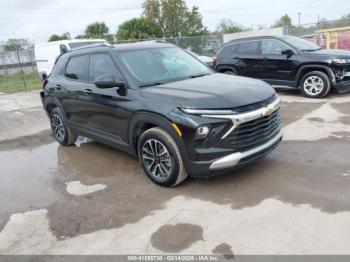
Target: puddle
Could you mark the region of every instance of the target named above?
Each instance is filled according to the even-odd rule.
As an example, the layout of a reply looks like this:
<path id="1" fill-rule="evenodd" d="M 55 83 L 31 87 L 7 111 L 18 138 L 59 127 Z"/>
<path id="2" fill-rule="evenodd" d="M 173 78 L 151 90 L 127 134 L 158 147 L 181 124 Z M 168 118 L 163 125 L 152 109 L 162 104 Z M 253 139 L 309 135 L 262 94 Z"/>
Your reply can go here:
<path id="1" fill-rule="evenodd" d="M 185 249 L 190 247 L 190 246 L 198 241 L 204 241 L 203 236 L 203 230 L 200 226 L 196 225 L 188 224 L 177 224 L 175 225 L 165 225 L 159 228 L 156 232 L 152 234 L 151 239 L 152 246 L 162 251 L 170 253 L 175 252 L 179 252 Z"/>
<path id="2" fill-rule="evenodd" d="M 234 254 L 230 245 L 226 243 L 223 243 L 217 246 L 213 249 L 213 254 L 216 254 L 223 255 L 225 259 L 234 259 Z"/>

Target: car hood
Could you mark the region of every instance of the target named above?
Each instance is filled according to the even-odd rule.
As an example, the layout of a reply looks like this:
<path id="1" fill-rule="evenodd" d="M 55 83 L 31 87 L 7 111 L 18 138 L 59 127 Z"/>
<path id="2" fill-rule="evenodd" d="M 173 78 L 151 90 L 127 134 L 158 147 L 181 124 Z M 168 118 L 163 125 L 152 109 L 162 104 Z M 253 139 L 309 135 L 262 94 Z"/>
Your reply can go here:
<path id="1" fill-rule="evenodd" d="M 326 57 L 333 58 L 350 58 L 350 51 L 337 49 L 321 49 L 319 50 L 313 51 L 306 53 L 309 54 L 311 56 L 321 55 Z"/>
<path id="2" fill-rule="evenodd" d="M 214 61 L 213 60 L 211 57 L 205 56 L 198 56 L 197 58 L 202 61 L 206 63 L 210 63 Z"/>
<path id="3" fill-rule="evenodd" d="M 144 88 L 141 92 L 144 97 L 165 102 L 187 107 L 196 108 L 202 108 L 213 109 L 239 107 L 263 101 L 271 97 L 276 91 L 269 85 L 262 81 L 250 78 L 220 74 L 217 73 L 197 78 L 189 79 L 165 84 L 157 86 Z"/>

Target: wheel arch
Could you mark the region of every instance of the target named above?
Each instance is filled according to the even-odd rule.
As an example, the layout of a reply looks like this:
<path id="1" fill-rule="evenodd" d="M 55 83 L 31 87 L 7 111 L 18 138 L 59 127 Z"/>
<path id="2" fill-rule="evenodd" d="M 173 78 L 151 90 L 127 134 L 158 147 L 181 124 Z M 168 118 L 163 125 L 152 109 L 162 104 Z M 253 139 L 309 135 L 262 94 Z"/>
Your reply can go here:
<path id="1" fill-rule="evenodd" d="M 140 111 L 142 112 L 137 112 L 133 115 L 129 125 L 129 144 L 134 154 L 137 155 L 137 147 L 138 141 L 142 133 L 151 128 L 155 127 L 159 127 L 163 129 L 169 133 L 176 143 L 179 148 L 180 152 L 183 157 L 186 157 L 185 147 L 181 138 L 172 126 L 173 123 L 165 117 L 151 112 L 145 111 Z"/>
<path id="2" fill-rule="evenodd" d="M 300 86 L 300 82 L 304 75 L 310 72 L 315 71 L 319 71 L 324 73 L 329 77 L 332 87 L 335 83 L 335 78 L 334 74 L 331 69 L 331 68 L 325 65 L 305 65 L 301 67 L 300 67 L 297 73 L 296 78 L 296 82 L 298 89 Z"/>
<path id="3" fill-rule="evenodd" d="M 61 110 L 65 118 L 67 119 L 65 109 L 64 111 L 63 106 L 57 98 L 51 97 L 46 97 L 44 103 L 44 108 L 47 113 L 50 114 L 50 113 L 54 108 L 59 107 Z"/>
<path id="4" fill-rule="evenodd" d="M 237 70 L 234 66 L 228 65 L 224 65 L 220 66 L 220 65 L 216 67 L 215 70 L 216 71 L 220 73 L 224 73 L 226 71 L 232 71 L 237 74 Z"/>

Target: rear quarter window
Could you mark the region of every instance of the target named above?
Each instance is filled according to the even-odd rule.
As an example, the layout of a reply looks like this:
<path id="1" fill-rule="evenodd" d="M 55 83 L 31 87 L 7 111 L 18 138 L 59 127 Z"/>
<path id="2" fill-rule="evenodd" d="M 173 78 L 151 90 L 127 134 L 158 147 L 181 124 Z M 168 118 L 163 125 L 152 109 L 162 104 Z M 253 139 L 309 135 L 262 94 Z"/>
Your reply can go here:
<path id="1" fill-rule="evenodd" d="M 70 58 L 66 66 L 65 75 L 68 79 L 84 81 L 87 81 L 86 66 L 87 61 L 86 56 L 87 55 L 83 55 L 79 56 L 75 56 Z"/>
<path id="2" fill-rule="evenodd" d="M 249 41 L 245 42 L 237 43 L 236 52 L 238 54 L 255 55 L 259 55 L 260 53 L 260 42 L 262 41 Z"/>
<path id="3" fill-rule="evenodd" d="M 227 45 L 223 47 L 218 51 L 218 56 L 219 56 L 223 57 L 228 56 L 232 53 L 231 50 L 231 46 L 233 45 Z"/>
<path id="4" fill-rule="evenodd" d="M 54 76 L 59 75 L 63 75 L 64 73 L 64 71 L 65 67 L 64 67 L 66 60 L 64 57 L 60 56 L 61 57 L 58 57 L 52 71 L 50 75 Z"/>

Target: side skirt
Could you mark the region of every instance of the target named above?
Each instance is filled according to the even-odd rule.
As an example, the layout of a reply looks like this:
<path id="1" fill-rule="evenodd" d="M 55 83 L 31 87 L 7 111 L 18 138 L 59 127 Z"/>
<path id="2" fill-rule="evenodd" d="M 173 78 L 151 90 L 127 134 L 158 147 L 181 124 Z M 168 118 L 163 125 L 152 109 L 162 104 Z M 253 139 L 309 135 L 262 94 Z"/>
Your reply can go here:
<path id="1" fill-rule="evenodd" d="M 129 144 L 125 143 L 119 136 L 115 136 L 102 131 L 87 127 L 85 127 L 79 124 L 68 121 L 69 126 L 71 129 L 75 134 L 90 138 L 106 145 L 110 146 L 125 152 L 132 155 L 132 156 L 136 156 L 132 150 L 130 148 Z"/>

